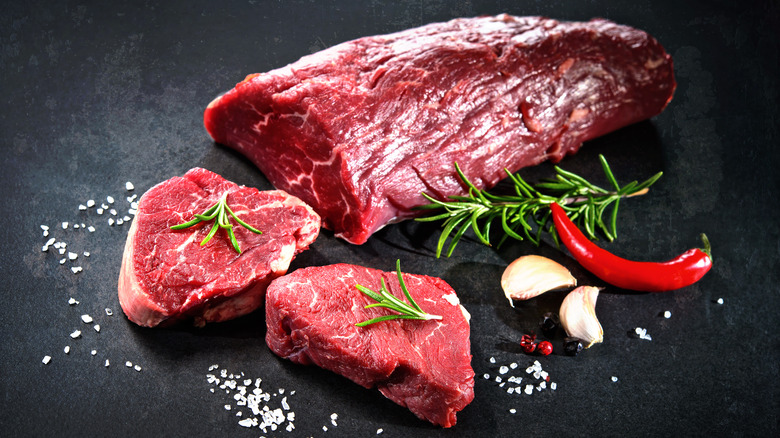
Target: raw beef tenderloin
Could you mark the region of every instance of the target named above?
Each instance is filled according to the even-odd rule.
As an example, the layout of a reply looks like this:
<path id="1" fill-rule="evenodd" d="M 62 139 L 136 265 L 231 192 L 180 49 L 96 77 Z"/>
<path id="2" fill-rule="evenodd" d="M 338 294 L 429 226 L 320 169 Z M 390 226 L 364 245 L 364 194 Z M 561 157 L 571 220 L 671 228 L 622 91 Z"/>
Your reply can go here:
<path id="1" fill-rule="evenodd" d="M 125 245 L 118 286 L 120 304 L 127 317 L 138 325 L 150 327 L 193 318 L 196 325 L 227 320 L 252 312 L 262 305 L 266 287 L 274 278 L 285 274 L 294 256 L 308 247 L 319 235 L 320 217 L 301 200 L 282 191 L 263 191 L 235 184 L 208 170 L 196 168 L 189 171 L 182 177 L 174 177 L 153 187 L 142 196 Z M 262 232 L 255 234 L 237 224 L 234 219 L 229 218 L 242 253 L 235 252 L 224 229 L 220 229 L 204 247 L 199 244 L 208 233 L 213 222 L 203 222 L 184 230 L 171 230 L 171 226 L 192 220 L 194 213 L 201 213 L 219 201 L 226 190 L 228 205 L 240 219 Z"/>
<path id="2" fill-rule="evenodd" d="M 546 18 L 500 15 L 436 23 L 387 35 L 361 38 L 334 46 L 279 69 L 249 76 L 231 91 L 209 103 L 204 116 L 205 127 L 216 142 L 236 149 L 253 161 L 274 185 L 305 200 L 323 217 L 323 225 L 351 243 L 361 244 L 384 225 L 420 214 L 413 207 L 425 203 L 422 192 L 441 199 L 466 192 L 453 167 L 456 161 L 477 188 L 491 187 L 506 176 L 504 169 L 512 171 L 550 159 L 555 162 L 578 150 L 582 142 L 660 113 L 672 97 L 675 85 L 671 58 L 657 41 L 642 31 L 601 19 L 584 22 L 560 22 Z"/>
<path id="3" fill-rule="evenodd" d="M 473 400 L 474 373 L 471 363 L 468 314 L 461 305 L 454 290 L 442 279 L 420 275 L 403 274 L 404 281 L 413 298 L 426 313 L 443 316 L 443 320 L 390 320 L 358 328 L 355 324 L 378 316 L 394 313 L 384 308 L 363 308 L 373 302 L 354 287 L 359 284 L 375 291 L 380 291 L 380 279 L 384 278 L 390 292 L 405 301 L 395 272 L 384 272 L 355 265 L 337 264 L 328 266 L 300 269 L 273 281 L 268 289 L 266 301 L 267 344 L 275 354 L 300 364 L 314 364 L 342 375 L 367 388 L 377 387 L 387 398 L 408 409 L 420 418 L 445 427 L 456 424 L 456 414 Z"/>

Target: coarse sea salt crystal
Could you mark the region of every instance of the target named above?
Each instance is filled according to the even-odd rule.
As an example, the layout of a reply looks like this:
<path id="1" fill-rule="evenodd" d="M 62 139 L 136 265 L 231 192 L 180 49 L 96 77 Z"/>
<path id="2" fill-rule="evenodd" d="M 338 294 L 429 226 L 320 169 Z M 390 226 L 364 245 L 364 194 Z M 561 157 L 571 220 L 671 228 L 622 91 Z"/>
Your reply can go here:
<path id="1" fill-rule="evenodd" d="M 668 311 L 665 311 L 663 315 L 665 317 L 663 318 L 669 319 L 671 316 L 671 312 L 667 310 Z"/>
<path id="2" fill-rule="evenodd" d="M 74 305 L 79 304 L 79 301 L 71 297 L 70 299 L 69 297 L 68 304 L 70 305 Z"/>
<path id="3" fill-rule="evenodd" d="M 142 369 L 143 368 L 139 365 L 135 365 L 134 368 L 137 372 L 140 372 Z"/>
<path id="4" fill-rule="evenodd" d="M 70 334 L 70 336 L 72 339 L 76 339 L 80 337 L 81 337 L 81 332 L 80 330 L 76 330 Z"/>
<path id="5" fill-rule="evenodd" d="M 109 204 L 113 204 L 115 201 L 113 197 L 112 196 L 108 196 L 107 195 L 106 200 Z"/>
<path id="6" fill-rule="evenodd" d="M 517 413 L 516 412 L 516 409 L 515 408 L 511 408 L 510 410 L 509 408 L 509 412 L 513 414 Z"/>
<path id="7" fill-rule="evenodd" d="M 71 260 L 76 260 L 78 257 L 78 253 L 68 252 L 68 259 Z"/>
<path id="8" fill-rule="evenodd" d="M 95 228 L 92 226 L 88 226 L 87 228 L 89 232 L 95 232 Z"/>
<path id="9" fill-rule="evenodd" d="M 87 201 L 86 205 L 89 209 L 90 208 L 95 206 L 95 201 L 92 199 L 91 199 Z"/>
<path id="10" fill-rule="evenodd" d="M 84 211 L 87 210 L 87 206 L 82 204 L 81 203 L 78 207 L 78 208 L 80 211 Z"/>
<path id="11" fill-rule="evenodd" d="M 69 224 L 66 220 L 65 222 L 62 222 L 61 225 L 62 229 L 67 229 Z"/>
<path id="12" fill-rule="evenodd" d="M 101 328 L 99 324 L 97 324 L 93 327 L 96 332 L 100 332 Z"/>
<path id="13" fill-rule="evenodd" d="M 506 366 L 501 366 L 499 369 L 499 373 L 502 374 L 506 374 L 509 370 L 510 369 Z"/>
<path id="14" fill-rule="evenodd" d="M 44 364 L 49 364 L 51 360 L 51 356 L 47 355 L 43 357 L 42 362 Z"/>
<path id="15" fill-rule="evenodd" d="M 94 356 L 97 354 L 97 351 L 94 349 L 91 350 L 91 355 Z"/>
<path id="16" fill-rule="evenodd" d="M 132 182 L 127 181 L 125 185 L 127 191 L 131 191 L 134 190 L 134 184 L 133 186 Z"/>
<path id="17" fill-rule="evenodd" d="M 724 304 L 724 299 L 722 298 L 718 298 L 716 302 L 720 305 Z"/>
<path id="18" fill-rule="evenodd" d="M 113 312 L 111 308 L 105 308 L 105 311 L 106 315 L 111 316 L 113 315 Z"/>
<path id="19" fill-rule="evenodd" d="M 70 346 L 66 345 L 63 350 L 65 354 L 69 354 L 70 350 Z"/>
<path id="20" fill-rule="evenodd" d="M 106 358 L 104 366 L 107 367 L 111 366 L 110 365 L 110 362 L 108 358 L 107 360 Z"/>
<path id="21" fill-rule="evenodd" d="M 130 367 L 132 367 L 132 362 L 128 361 L 126 361 L 125 364 L 125 366 L 129 368 Z"/>
<path id="22" fill-rule="evenodd" d="M 72 270 L 73 274 L 77 274 L 83 271 L 83 268 L 80 266 L 74 266 L 76 267 L 71 267 L 71 272 Z"/>

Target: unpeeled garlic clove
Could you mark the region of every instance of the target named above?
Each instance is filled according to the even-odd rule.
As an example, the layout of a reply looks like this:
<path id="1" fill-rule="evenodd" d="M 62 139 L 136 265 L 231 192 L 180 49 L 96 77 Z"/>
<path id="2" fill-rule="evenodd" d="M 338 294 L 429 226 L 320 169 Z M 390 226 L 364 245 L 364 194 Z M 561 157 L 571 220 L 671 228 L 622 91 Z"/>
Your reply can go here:
<path id="1" fill-rule="evenodd" d="M 501 278 L 501 285 L 511 305 L 513 299 L 520 300 L 527 300 L 548 291 L 568 287 L 576 286 L 577 281 L 565 267 L 548 258 L 536 255 L 528 255 L 519 258 L 508 265 Z"/>
<path id="2" fill-rule="evenodd" d="M 601 289 L 597 287 L 587 286 L 580 286 L 572 291 L 564 298 L 559 311 L 560 322 L 569 337 L 576 338 L 582 341 L 585 348 L 588 348 L 595 343 L 601 343 L 603 340 L 603 330 L 595 314 L 595 307 L 598 296 Z"/>

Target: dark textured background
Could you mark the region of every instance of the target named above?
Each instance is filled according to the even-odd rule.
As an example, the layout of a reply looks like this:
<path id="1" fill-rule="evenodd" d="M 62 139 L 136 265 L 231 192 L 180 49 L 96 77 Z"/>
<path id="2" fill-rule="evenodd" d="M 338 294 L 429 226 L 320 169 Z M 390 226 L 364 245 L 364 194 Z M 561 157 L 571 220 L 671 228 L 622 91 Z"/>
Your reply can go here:
<path id="1" fill-rule="evenodd" d="M 263 381 L 263 389 L 297 391 L 288 399 L 296 414 L 295 431 L 276 436 L 373 436 L 380 427 L 386 436 L 776 436 L 778 432 L 778 263 L 780 247 L 778 232 L 778 3 L 771 1 L 374 1 L 287 1 L 151 2 L 6 1 L 0 13 L 0 136 L 2 209 L 0 287 L 4 301 L 0 311 L 0 429 L 5 436 L 261 436 L 260 430 L 239 427 L 230 395 L 210 392 L 205 376 L 211 364 Z M 451 283 L 472 315 L 472 344 L 476 399 L 461 414 L 454 430 L 437 430 L 379 395 L 323 370 L 295 365 L 271 355 L 265 344 L 262 314 L 205 328 L 141 329 L 126 321 L 119 308 L 115 288 L 127 225 L 108 227 L 105 216 L 78 211 L 78 203 L 113 195 L 122 214 L 127 209 L 125 181 L 133 181 L 138 195 L 155 183 L 200 165 L 242 184 L 270 188 L 263 175 L 242 157 L 212 143 L 202 126 L 202 111 L 211 99 L 251 73 L 279 67 L 309 53 L 357 37 L 393 31 L 456 17 L 503 13 L 583 20 L 599 16 L 649 31 L 672 53 L 679 85 L 674 99 L 662 115 L 592 142 L 561 165 L 603 183 L 596 157 L 601 152 L 609 159 L 619 180 L 641 179 L 661 170 L 665 174 L 648 195 L 622 203 L 618 240 L 606 247 L 628 258 L 662 261 L 698 244 L 698 233 L 707 232 L 714 246 L 715 268 L 698 284 L 669 294 L 639 294 L 608 288 L 599 297 L 597 312 L 605 331 L 605 341 L 573 359 L 557 353 L 539 360 L 559 389 L 514 396 L 478 377 L 512 361 L 524 368 L 537 358 L 520 353 L 516 343 L 523 333 L 534 331 L 540 314 L 557 309 L 563 294 L 555 293 L 509 308 L 498 283 L 505 265 L 519 255 L 537 252 L 563 262 L 585 284 L 601 284 L 554 247 L 512 243 L 498 250 L 463 240 L 451 259 L 434 259 L 437 227 L 411 222 L 388 226 L 362 246 L 349 245 L 326 232 L 291 268 L 344 261 L 392 271 L 396 257 L 409 272 L 439 276 Z M 41 223 L 73 251 L 92 253 L 62 266 L 54 249 L 42 253 Z M 545 164 L 521 173 L 531 181 L 551 175 L 551 166 Z M 54 228 L 64 221 L 93 224 L 97 231 Z M 103 329 L 97 333 L 78 319 L 82 313 L 92 314 Z M 651 342 L 627 336 L 634 327 L 647 327 Z M 141 373 L 123 366 L 126 359 L 143 366 Z M 77 327 L 85 333 L 78 340 L 68 338 Z M 76 276 L 67 269 L 75 264 L 85 269 Z M 330 425 L 330 413 L 338 413 L 338 428 Z M 45 354 L 54 357 L 48 366 L 40 362 Z M 69 296 L 81 302 L 69 307 Z M 670 320 L 658 315 L 670 309 Z"/>

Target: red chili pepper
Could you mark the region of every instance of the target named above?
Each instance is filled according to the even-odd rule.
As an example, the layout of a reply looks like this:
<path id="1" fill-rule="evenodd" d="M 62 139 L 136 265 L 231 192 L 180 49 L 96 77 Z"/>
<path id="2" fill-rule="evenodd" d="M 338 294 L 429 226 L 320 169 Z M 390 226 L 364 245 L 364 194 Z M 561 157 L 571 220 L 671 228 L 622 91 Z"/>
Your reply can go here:
<path id="1" fill-rule="evenodd" d="M 604 281 L 620 288 L 640 291 L 655 292 L 675 290 L 695 283 L 709 271 L 712 265 L 709 242 L 704 234 L 701 234 L 705 249 L 691 249 L 671 260 L 662 263 L 630 261 L 619 257 L 599 247 L 588 239 L 567 216 L 564 209 L 555 202 L 550 205 L 556 230 L 562 241 L 576 260 L 586 269 Z"/>

